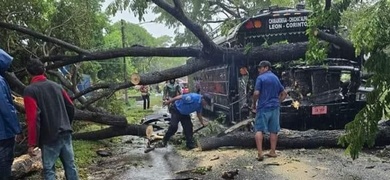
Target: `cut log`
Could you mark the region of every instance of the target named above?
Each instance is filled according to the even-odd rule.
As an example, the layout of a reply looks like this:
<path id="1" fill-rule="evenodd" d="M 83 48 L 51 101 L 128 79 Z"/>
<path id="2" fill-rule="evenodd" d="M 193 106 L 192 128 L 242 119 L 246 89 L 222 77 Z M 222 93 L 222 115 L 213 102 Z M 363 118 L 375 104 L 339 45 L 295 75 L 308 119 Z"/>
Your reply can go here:
<path id="1" fill-rule="evenodd" d="M 279 133 L 278 144 L 278 148 L 282 149 L 299 148 L 304 148 L 311 149 L 309 148 L 328 147 L 341 147 L 338 143 L 338 138 L 346 132 L 343 130 L 324 130 L 320 131 L 316 130 L 300 131 L 288 130 L 284 129 Z M 215 136 L 203 138 L 198 141 L 198 147 L 203 151 L 215 149 L 222 147 L 233 146 L 249 148 L 255 148 L 256 146 L 253 132 L 236 132 L 220 137 Z M 379 132 L 376 139 L 375 145 L 379 146 L 388 145 L 390 144 L 390 125 L 382 124 L 379 127 Z M 263 148 L 269 148 L 269 137 L 265 136 L 263 143 Z"/>
<path id="2" fill-rule="evenodd" d="M 41 154 L 41 152 L 38 148 L 36 151 L 35 149 L 36 156 L 34 156 L 32 157 L 27 154 L 20 156 L 16 158 L 15 159 L 12 166 L 12 176 L 15 178 L 19 178 L 24 176 L 29 173 L 42 169 Z"/>
<path id="3" fill-rule="evenodd" d="M 136 136 L 145 137 L 152 132 L 153 132 L 153 128 L 152 126 L 144 125 L 137 125 L 131 124 L 124 127 L 111 127 L 100 130 L 90 132 L 80 133 L 74 134 L 73 137 L 74 139 L 83 140 L 98 140 L 110 138 L 118 136 L 128 135 L 132 135 Z"/>
<path id="4" fill-rule="evenodd" d="M 134 85 L 138 85 L 140 81 L 140 75 L 136 73 L 132 74 L 130 78 L 130 82 L 134 84 Z"/>

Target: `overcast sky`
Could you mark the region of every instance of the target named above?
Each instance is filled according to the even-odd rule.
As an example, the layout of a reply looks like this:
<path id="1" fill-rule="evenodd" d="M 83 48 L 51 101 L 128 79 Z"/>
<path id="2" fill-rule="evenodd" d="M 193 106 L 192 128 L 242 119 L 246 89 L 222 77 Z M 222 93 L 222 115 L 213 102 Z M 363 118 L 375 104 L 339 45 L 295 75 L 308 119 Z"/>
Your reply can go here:
<path id="1" fill-rule="evenodd" d="M 168 28 L 164 26 L 166 25 L 155 23 L 144 23 L 139 25 L 145 28 L 145 29 L 155 37 L 159 37 L 165 35 L 167 35 L 173 37 L 174 35 L 174 30 Z M 122 19 L 129 22 L 136 24 L 140 23 L 137 17 L 136 18 L 132 12 L 131 13 L 127 11 L 121 13 L 119 12 L 113 17 L 110 18 L 112 22 L 116 22 Z M 152 14 L 153 13 L 149 13 L 145 15 L 144 14 L 145 21 L 150 21 L 155 19 L 156 15 Z M 114 0 L 106 0 L 103 4 L 103 11 L 110 3 Z"/>

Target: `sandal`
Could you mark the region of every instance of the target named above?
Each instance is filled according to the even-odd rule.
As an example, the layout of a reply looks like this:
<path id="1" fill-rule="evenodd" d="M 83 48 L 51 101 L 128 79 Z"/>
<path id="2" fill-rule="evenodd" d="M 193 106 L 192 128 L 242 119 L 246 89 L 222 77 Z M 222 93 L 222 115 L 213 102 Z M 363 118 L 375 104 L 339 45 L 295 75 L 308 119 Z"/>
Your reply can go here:
<path id="1" fill-rule="evenodd" d="M 264 156 L 262 155 L 257 155 L 259 156 L 255 159 L 259 161 L 263 161 L 264 160 Z"/>
<path id="2" fill-rule="evenodd" d="M 275 154 L 271 154 L 268 153 L 264 155 L 271 158 L 275 158 L 279 155 Z"/>

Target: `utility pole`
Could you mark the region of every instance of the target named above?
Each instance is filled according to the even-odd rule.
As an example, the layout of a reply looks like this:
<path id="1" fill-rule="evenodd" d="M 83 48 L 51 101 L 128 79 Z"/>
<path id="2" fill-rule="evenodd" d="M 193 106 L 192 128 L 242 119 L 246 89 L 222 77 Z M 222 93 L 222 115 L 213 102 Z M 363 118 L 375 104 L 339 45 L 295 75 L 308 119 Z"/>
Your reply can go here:
<path id="1" fill-rule="evenodd" d="M 125 41 L 124 26 L 124 21 L 125 20 L 121 19 L 121 26 L 122 42 L 122 47 L 125 48 L 126 44 L 125 46 Z M 126 61 L 126 57 L 123 57 L 124 73 L 124 81 L 126 84 L 127 80 L 127 74 Z M 124 91 L 125 97 L 125 102 L 127 106 L 128 103 L 128 89 L 126 88 L 124 89 L 125 93 Z"/>

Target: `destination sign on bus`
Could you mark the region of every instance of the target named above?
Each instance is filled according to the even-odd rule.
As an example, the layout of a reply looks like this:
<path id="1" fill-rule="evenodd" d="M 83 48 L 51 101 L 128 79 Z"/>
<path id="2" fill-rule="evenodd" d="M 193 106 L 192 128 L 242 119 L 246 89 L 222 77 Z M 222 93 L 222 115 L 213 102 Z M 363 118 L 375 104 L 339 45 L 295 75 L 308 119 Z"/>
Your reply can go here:
<path id="1" fill-rule="evenodd" d="M 287 29 L 292 28 L 296 28 L 307 27 L 307 21 L 308 17 L 306 16 L 296 16 L 294 17 L 281 17 L 269 19 L 268 26 L 269 24 L 269 30 L 273 30 L 286 28 Z"/>

